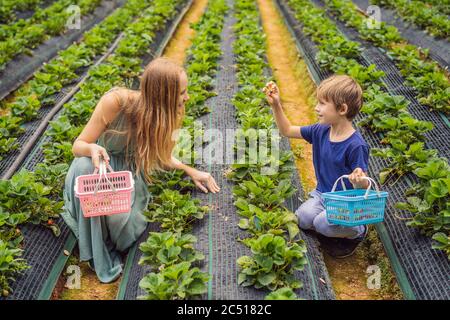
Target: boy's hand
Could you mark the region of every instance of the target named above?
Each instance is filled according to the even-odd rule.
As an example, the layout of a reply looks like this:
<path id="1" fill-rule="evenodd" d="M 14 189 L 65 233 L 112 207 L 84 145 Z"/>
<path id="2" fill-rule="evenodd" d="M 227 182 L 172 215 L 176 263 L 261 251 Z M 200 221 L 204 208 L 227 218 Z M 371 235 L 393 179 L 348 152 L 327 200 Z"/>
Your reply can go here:
<path id="1" fill-rule="evenodd" d="M 263 89 L 263 91 L 266 95 L 267 100 L 272 107 L 274 106 L 278 106 L 281 104 L 280 101 L 279 91 L 277 86 L 273 81 L 269 81 Z"/>
<path id="2" fill-rule="evenodd" d="M 362 189 L 367 188 L 369 183 L 364 177 L 366 177 L 366 175 L 362 169 L 360 168 L 356 168 L 349 176 L 349 181 L 352 183 L 354 187 L 358 189 Z"/>

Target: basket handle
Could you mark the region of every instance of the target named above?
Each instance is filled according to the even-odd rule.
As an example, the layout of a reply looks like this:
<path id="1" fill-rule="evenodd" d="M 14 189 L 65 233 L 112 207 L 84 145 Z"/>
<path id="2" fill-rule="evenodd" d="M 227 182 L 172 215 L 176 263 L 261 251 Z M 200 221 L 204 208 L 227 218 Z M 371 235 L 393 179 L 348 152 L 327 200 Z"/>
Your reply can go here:
<path id="1" fill-rule="evenodd" d="M 110 172 L 113 172 L 113 170 L 109 164 L 107 166 L 103 160 L 100 161 L 99 179 L 97 183 L 94 191 L 94 195 L 96 195 L 98 191 L 99 186 L 103 175 L 106 180 L 114 193 L 116 192 L 116 189 L 108 178 L 107 175 L 107 171 L 109 168 Z M 98 171 L 96 167 L 94 174 Z"/>
<path id="2" fill-rule="evenodd" d="M 103 171 L 106 173 L 107 173 L 106 169 L 107 169 L 111 172 L 115 172 L 114 171 L 108 162 L 106 165 L 105 163 L 105 168 L 107 168 Z M 99 173 L 99 169 L 97 168 L 96 167 L 93 173 L 94 174 L 95 174 Z M 103 160 L 101 160 L 100 162 L 100 166 L 101 168 L 101 164 L 103 163 Z"/>
<path id="3" fill-rule="evenodd" d="M 376 181 L 369 177 L 363 177 L 363 179 L 365 179 L 369 181 L 369 185 L 364 196 L 367 199 L 370 189 L 371 191 L 372 185 L 374 185 L 376 191 L 379 198 L 381 196 L 379 188 L 376 182 Z M 347 190 L 346 187 L 345 183 L 343 181 L 344 178 L 349 178 L 349 175 L 342 175 L 342 176 L 338 178 L 335 182 L 331 191 L 331 192 L 335 192 L 335 190 L 339 181 L 341 181 L 342 188 L 345 192 Z"/>

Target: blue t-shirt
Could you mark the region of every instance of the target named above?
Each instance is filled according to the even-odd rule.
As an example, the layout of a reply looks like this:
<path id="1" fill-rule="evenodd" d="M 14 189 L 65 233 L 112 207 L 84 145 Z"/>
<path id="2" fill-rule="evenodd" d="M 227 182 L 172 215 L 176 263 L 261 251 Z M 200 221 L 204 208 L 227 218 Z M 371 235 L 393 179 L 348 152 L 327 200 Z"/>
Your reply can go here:
<path id="1" fill-rule="evenodd" d="M 323 125 L 318 123 L 313 125 L 301 127 L 301 134 L 304 139 L 313 145 L 313 162 L 317 181 L 318 181 L 316 189 L 321 192 L 330 192 L 335 182 L 340 176 L 351 173 L 355 169 L 359 167 L 366 173 L 368 168 L 369 147 L 359 132 L 355 131 L 350 137 L 343 141 L 339 142 L 334 142 L 330 141 L 330 125 Z M 348 189 L 353 189 L 352 185 L 347 178 L 344 180 Z M 335 191 L 342 190 L 341 184 L 339 182 Z"/>

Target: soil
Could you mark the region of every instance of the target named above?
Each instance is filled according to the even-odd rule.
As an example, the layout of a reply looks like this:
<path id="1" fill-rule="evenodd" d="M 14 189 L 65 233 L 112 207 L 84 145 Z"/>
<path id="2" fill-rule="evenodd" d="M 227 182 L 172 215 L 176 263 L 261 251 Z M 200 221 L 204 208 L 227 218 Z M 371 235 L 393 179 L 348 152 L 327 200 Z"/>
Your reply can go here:
<path id="1" fill-rule="evenodd" d="M 195 23 L 199 21 L 203 14 L 207 6 L 208 0 L 194 0 L 192 6 L 185 16 L 183 20 L 178 27 L 176 31 L 168 45 L 165 49 L 162 56 L 168 58 L 176 62 L 181 65 L 183 65 L 186 59 L 187 55 L 187 49 L 192 45 L 192 39 L 195 34 L 195 30 L 190 27 L 191 23 Z"/>
<path id="2" fill-rule="evenodd" d="M 93 271 L 88 267 L 87 263 L 84 262 L 79 265 L 81 272 L 81 284 L 80 289 L 69 289 L 64 286 L 67 280 L 66 275 L 60 278 L 57 285 L 56 290 L 52 296 L 52 300 L 58 299 L 63 300 L 112 300 L 116 299 L 121 277 L 114 282 L 108 284 L 100 283 L 94 271 Z"/>

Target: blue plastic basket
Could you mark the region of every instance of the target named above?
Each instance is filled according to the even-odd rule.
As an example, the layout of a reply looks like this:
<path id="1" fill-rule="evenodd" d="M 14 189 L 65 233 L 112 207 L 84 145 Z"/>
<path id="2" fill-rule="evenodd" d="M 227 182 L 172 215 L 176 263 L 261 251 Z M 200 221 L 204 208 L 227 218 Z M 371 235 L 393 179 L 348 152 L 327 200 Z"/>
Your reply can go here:
<path id="1" fill-rule="evenodd" d="M 324 201 L 328 223 L 346 226 L 356 226 L 382 222 L 384 219 L 385 206 L 388 192 L 380 191 L 375 181 L 369 177 L 365 177 L 369 182 L 369 186 L 367 190 L 361 189 L 357 189 L 347 190 L 345 185 L 342 179 L 350 176 L 344 175 L 337 179 L 331 192 L 323 193 L 322 196 Z M 341 181 L 343 191 L 335 191 L 338 181 Z M 374 184 L 376 191 L 370 189 Z"/>

